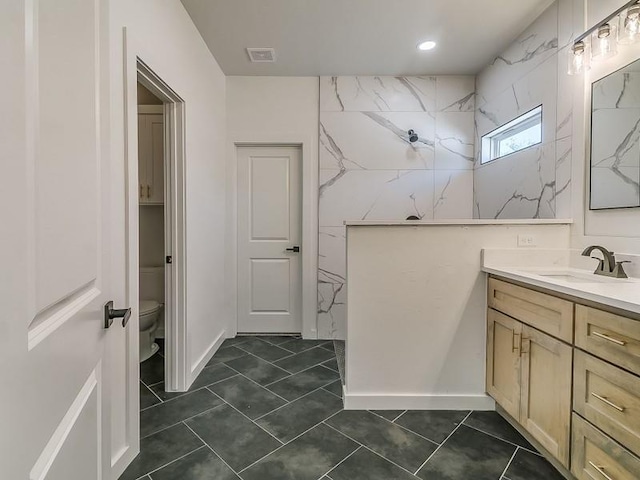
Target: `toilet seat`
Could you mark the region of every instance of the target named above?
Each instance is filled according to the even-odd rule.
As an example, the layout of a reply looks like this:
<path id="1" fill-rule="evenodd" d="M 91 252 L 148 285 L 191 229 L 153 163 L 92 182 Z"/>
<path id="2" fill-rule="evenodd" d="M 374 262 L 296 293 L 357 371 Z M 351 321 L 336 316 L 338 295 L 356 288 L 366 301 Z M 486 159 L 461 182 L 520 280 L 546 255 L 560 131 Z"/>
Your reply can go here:
<path id="1" fill-rule="evenodd" d="M 161 306 L 157 301 L 149 300 L 142 300 L 139 304 L 139 320 L 140 324 L 139 325 L 140 331 L 145 331 L 155 326 L 158 317 L 157 314 Z"/>
<path id="2" fill-rule="evenodd" d="M 139 313 L 140 315 L 144 315 L 152 313 L 156 311 L 160 306 L 160 305 L 157 301 L 153 300 L 141 300 L 139 303 Z"/>

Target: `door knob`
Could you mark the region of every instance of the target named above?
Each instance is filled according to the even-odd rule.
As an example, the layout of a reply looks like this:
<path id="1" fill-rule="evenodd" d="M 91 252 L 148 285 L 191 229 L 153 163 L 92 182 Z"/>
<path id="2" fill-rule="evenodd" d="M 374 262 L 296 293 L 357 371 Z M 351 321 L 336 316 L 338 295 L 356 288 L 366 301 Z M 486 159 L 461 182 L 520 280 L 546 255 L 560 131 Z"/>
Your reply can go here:
<path id="1" fill-rule="evenodd" d="M 287 248 L 286 251 L 291 252 L 297 253 L 300 252 L 300 248 L 299 246 L 295 246 L 291 248 Z"/>
<path id="2" fill-rule="evenodd" d="M 113 319 L 118 318 L 122 318 L 122 326 L 125 327 L 130 319 L 131 313 L 131 308 L 123 309 L 113 309 L 113 301 L 108 301 L 104 306 L 104 328 L 107 329 L 112 325 Z"/>

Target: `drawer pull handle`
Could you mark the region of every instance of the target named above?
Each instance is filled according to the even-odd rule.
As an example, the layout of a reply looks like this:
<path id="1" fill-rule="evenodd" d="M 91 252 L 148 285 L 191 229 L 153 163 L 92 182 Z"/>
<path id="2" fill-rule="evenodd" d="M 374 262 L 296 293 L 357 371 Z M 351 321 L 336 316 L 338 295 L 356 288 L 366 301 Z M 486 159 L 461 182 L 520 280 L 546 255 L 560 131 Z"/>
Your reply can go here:
<path id="1" fill-rule="evenodd" d="M 624 346 L 626 345 L 626 342 L 619 340 L 602 333 L 594 331 L 592 334 L 593 335 L 613 343 L 617 345 Z"/>
<path id="2" fill-rule="evenodd" d="M 512 340 L 512 353 L 518 352 L 518 355 L 520 355 L 521 343 L 521 334 L 516 333 L 514 332 Z M 517 341 L 516 339 L 517 336 Z"/>
<path id="3" fill-rule="evenodd" d="M 620 412 L 624 412 L 625 408 L 619 406 L 608 400 L 608 399 L 597 394 L 592 392 L 591 395 L 611 407 L 619 411 Z"/>
<path id="4" fill-rule="evenodd" d="M 589 464 L 599 473 L 606 479 L 609 480 L 614 480 L 613 478 L 606 474 L 603 467 L 598 466 L 591 461 L 589 461 Z"/>

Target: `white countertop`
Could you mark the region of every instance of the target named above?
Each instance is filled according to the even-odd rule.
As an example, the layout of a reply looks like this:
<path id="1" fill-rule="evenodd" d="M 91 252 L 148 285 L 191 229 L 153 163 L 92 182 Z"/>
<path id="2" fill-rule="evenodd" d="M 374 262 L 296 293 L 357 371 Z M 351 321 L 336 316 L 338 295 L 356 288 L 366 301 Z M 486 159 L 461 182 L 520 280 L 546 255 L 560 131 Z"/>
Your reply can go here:
<path id="1" fill-rule="evenodd" d="M 578 298 L 640 314 L 640 278 L 618 279 L 593 274 L 597 262 L 589 258 L 579 258 L 579 251 L 547 251 L 525 250 L 519 255 L 518 250 L 483 250 L 482 271 L 491 274 L 552 291 Z"/>
<path id="2" fill-rule="evenodd" d="M 347 226 L 450 226 L 461 225 L 463 226 L 490 225 L 566 225 L 574 223 L 572 219 L 522 219 L 506 220 L 484 219 L 452 219 L 448 220 L 444 219 L 442 220 L 403 220 L 405 221 L 391 220 L 387 221 L 381 220 L 348 220 L 343 223 Z"/>

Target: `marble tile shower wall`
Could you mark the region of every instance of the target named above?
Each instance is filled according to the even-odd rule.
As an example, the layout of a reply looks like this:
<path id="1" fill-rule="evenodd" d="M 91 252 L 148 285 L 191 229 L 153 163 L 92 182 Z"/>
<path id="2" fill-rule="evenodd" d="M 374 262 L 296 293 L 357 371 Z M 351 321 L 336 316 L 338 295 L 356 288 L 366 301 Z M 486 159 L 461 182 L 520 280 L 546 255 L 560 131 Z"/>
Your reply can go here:
<path id="1" fill-rule="evenodd" d="M 412 215 L 425 219 L 472 218 L 473 197 L 475 80 L 472 76 L 374 77 L 320 77 L 320 157 L 318 334 L 322 338 L 344 338 L 346 315 L 346 242 L 344 220 L 403 220 Z M 407 133 L 412 128 L 419 136 L 417 143 L 409 144 Z"/>
<path id="2" fill-rule="evenodd" d="M 502 55 L 496 58 L 477 78 L 476 121 L 476 160 L 474 180 L 474 218 L 504 219 L 527 218 L 571 218 L 571 183 L 573 78 L 566 73 L 568 47 L 573 37 L 573 0 L 560 0 L 549 7 Z M 482 136 L 539 105 L 543 105 L 543 142 L 537 146 L 482 165 L 479 160 Z"/>

